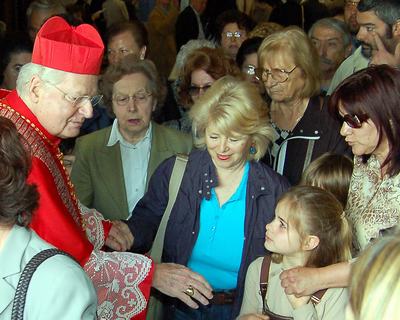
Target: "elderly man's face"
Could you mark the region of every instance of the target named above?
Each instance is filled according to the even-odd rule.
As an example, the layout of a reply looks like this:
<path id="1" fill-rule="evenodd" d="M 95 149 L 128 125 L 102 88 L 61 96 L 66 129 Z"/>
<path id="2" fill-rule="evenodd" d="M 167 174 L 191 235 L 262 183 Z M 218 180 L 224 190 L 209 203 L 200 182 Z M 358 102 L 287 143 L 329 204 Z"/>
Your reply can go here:
<path id="1" fill-rule="evenodd" d="M 79 134 L 81 126 L 86 118 L 91 118 L 93 114 L 93 108 L 91 102 L 87 99 L 81 103 L 75 104 L 71 101 L 76 98 L 83 96 L 92 96 L 96 95 L 97 89 L 97 76 L 91 75 L 82 75 L 67 73 L 60 84 L 53 84 L 36 76 L 32 80 L 30 86 L 30 99 L 31 103 L 30 107 L 32 111 L 36 116 L 43 127 L 51 134 L 60 138 L 66 138 L 75 137 Z"/>
<path id="2" fill-rule="evenodd" d="M 326 73 L 333 74 L 339 66 L 344 59 L 351 53 L 351 46 L 350 42 L 345 48 L 343 40 L 343 35 L 338 31 L 334 29 L 327 26 L 321 25 L 317 25 L 313 30 L 311 37 L 312 42 L 317 50 L 318 54 L 320 58 L 320 67 L 322 73 Z"/>
<path id="3" fill-rule="evenodd" d="M 344 20 L 350 30 L 351 33 L 354 34 L 358 32 L 359 28 L 359 26 L 357 20 L 357 11 L 358 13 L 357 7 L 360 0 L 345 0 L 344 11 Z"/>

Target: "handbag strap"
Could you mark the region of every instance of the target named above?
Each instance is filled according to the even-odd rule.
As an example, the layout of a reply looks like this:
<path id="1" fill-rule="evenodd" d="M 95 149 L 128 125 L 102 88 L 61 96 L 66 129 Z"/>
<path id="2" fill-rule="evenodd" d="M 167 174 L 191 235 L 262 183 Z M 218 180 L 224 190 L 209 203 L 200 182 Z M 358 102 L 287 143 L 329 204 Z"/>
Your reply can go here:
<path id="1" fill-rule="evenodd" d="M 67 253 L 55 248 L 51 248 L 42 251 L 33 256 L 30 260 L 26 265 L 23 270 L 17 285 L 14 299 L 12 309 L 11 320 L 22 320 L 24 315 L 24 311 L 26 298 L 27 293 L 30 282 L 34 273 L 41 263 L 42 263 L 49 258 L 55 255 L 61 254 L 69 257 L 75 261 L 75 259 Z"/>
<path id="2" fill-rule="evenodd" d="M 154 241 L 152 246 L 150 255 L 155 263 L 160 263 L 162 255 L 163 250 L 166 227 L 171 213 L 172 208 L 175 202 L 182 180 L 188 160 L 188 156 L 184 154 L 177 154 L 171 176 L 169 184 L 169 194 L 168 203 L 162 218 Z"/>
<path id="3" fill-rule="evenodd" d="M 262 263 L 260 275 L 260 293 L 262 297 L 263 309 L 264 310 L 266 309 L 265 302 L 268 286 L 269 273 L 271 262 L 271 258 L 268 254 L 268 256 L 264 256 Z M 313 304 L 316 305 L 318 304 L 327 290 L 328 289 L 324 289 L 316 292 L 310 298 Z"/>

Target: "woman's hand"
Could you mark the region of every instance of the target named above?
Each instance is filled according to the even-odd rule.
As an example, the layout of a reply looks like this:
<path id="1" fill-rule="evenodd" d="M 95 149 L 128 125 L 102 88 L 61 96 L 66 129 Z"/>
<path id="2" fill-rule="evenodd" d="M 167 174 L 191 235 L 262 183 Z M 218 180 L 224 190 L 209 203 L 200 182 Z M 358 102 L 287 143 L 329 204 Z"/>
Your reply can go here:
<path id="1" fill-rule="evenodd" d="M 294 295 L 290 294 L 286 294 L 287 297 L 289 301 L 293 308 L 294 309 L 296 309 L 302 306 L 307 304 L 310 300 L 311 296 L 306 295 L 308 296 L 297 297 Z"/>
<path id="2" fill-rule="evenodd" d="M 315 268 L 295 267 L 296 268 L 289 269 L 282 272 L 280 276 L 281 281 L 281 285 L 284 289 L 287 295 L 295 295 L 296 297 L 307 296 L 311 295 L 322 288 L 319 287 L 319 269 Z"/>
<path id="3" fill-rule="evenodd" d="M 266 315 L 256 314 L 252 313 L 254 314 L 247 314 L 242 316 L 236 319 L 239 320 L 269 320 L 269 317 Z"/>
<path id="4" fill-rule="evenodd" d="M 171 263 L 162 263 L 156 265 L 153 280 L 152 286 L 163 293 L 169 296 L 178 298 L 179 299 L 189 306 L 196 309 L 199 305 L 194 301 L 196 300 L 204 305 L 208 305 L 209 303 L 208 299 L 212 299 L 212 288 L 202 276 L 192 271 L 188 268 L 182 265 Z M 194 295 L 191 297 L 184 292 L 191 286 L 194 290 Z"/>
<path id="5" fill-rule="evenodd" d="M 134 238 L 127 224 L 121 221 L 115 220 L 117 221 L 112 221 L 112 226 L 105 242 L 106 246 L 114 250 L 119 251 L 126 251 L 131 248 L 133 244 Z"/>

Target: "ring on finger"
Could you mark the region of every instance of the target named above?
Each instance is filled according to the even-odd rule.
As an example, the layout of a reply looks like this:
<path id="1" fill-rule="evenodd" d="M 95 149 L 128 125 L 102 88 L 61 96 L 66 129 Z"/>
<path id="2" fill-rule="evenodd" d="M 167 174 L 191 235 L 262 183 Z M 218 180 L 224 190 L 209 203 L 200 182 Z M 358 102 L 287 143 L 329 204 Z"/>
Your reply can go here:
<path id="1" fill-rule="evenodd" d="M 188 287 L 184 292 L 185 294 L 191 297 L 193 297 L 195 292 L 195 290 L 190 284 Z"/>

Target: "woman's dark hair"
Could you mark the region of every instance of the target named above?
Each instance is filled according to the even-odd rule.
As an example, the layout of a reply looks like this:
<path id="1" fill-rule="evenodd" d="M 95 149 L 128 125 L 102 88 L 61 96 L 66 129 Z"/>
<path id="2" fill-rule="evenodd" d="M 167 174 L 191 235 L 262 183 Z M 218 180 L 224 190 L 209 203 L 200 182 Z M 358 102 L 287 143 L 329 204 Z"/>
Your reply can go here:
<path id="1" fill-rule="evenodd" d="M 239 76 L 240 72 L 233 59 L 225 55 L 225 54 L 221 48 L 212 48 L 204 47 L 193 51 L 188 57 L 182 69 L 180 77 L 181 77 L 181 82 L 179 86 L 179 92 L 180 102 L 184 105 L 191 105 L 193 102 L 189 94 L 189 89 L 191 85 L 191 76 L 194 71 L 200 69 L 204 70 L 208 74 L 215 80 L 227 75 Z"/>
<path id="2" fill-rule="evenodd" d="M 32 213 L 37 207 L 39 196 L 35 185 L 28 185 L 26 182 L 30 167 L 30 158 L 22 142 L 15 125 L 7 118 L 0 117 L 0 225 L 4 225 L 11 226 L 15 224 L 22 226 L 27 226 L 30 221 Z"/>
<path id="3" fill-rule="evenodd" d="M 259 37 L 252 37 L 254 38 L 249 38 L 244 41 L 241 45 L 237 53 L 236 58 L 236 62 L 239 68 L 241 68 L 246 57 L 246 56 L 257 52 L 263 40 L 263 38 Z"/>
<path id="4" fill-rule="evenodd" d="M 222 42 L 221 41 L 221 34 L 225 26 L 230 23 L 236 23 L 240 29 L 244 30 L 248 33 L 254 28 L 255 24 L 253 20 L 246 14 L 240 11 L 235 9 L 231 9 L 223 12 L 218 16 L 216 22 L 217 28 L 217 32 L 215 36 L 218 43 Z"/>
<path id="5" fill-rule="evenodd" d="M 354 115 L 367 115 L 375 125 L 379 133 L 379 137 L 378 146 L 382 141 L 385 136 L 389 144 L 389 153 L 387 157 L 381 165 L 382 167 L 388 165 L 388 175 L 393 176 L 400 172 L 400 145 L 397 140 L 400 135 L 400 115 L 399 108 L 400 86 L 400 70 L 391 67 L 387 65 L 376 65 L 367 68 L 355 73 L 343 81 L 332 94 L 328 101 L 328 108 L 332 114 L 338 114 L 339 104 L 348 113 Z M 367 161 L 370 155 L 364 155 L 362 160 Z"/>
<path id="6" fill-rule="evenodd" d="M 33 44 L 29 37 L 27 33 L 17 32 L 10 32 L 5 34 L 4 38 L 1 39 L 0 54 L 0 83 L 4 82 L 3 81 L 3 74 L 8 64 L 10 63 L 12 55 L 25 52 L 32 53 L 33 48 Z"/>

